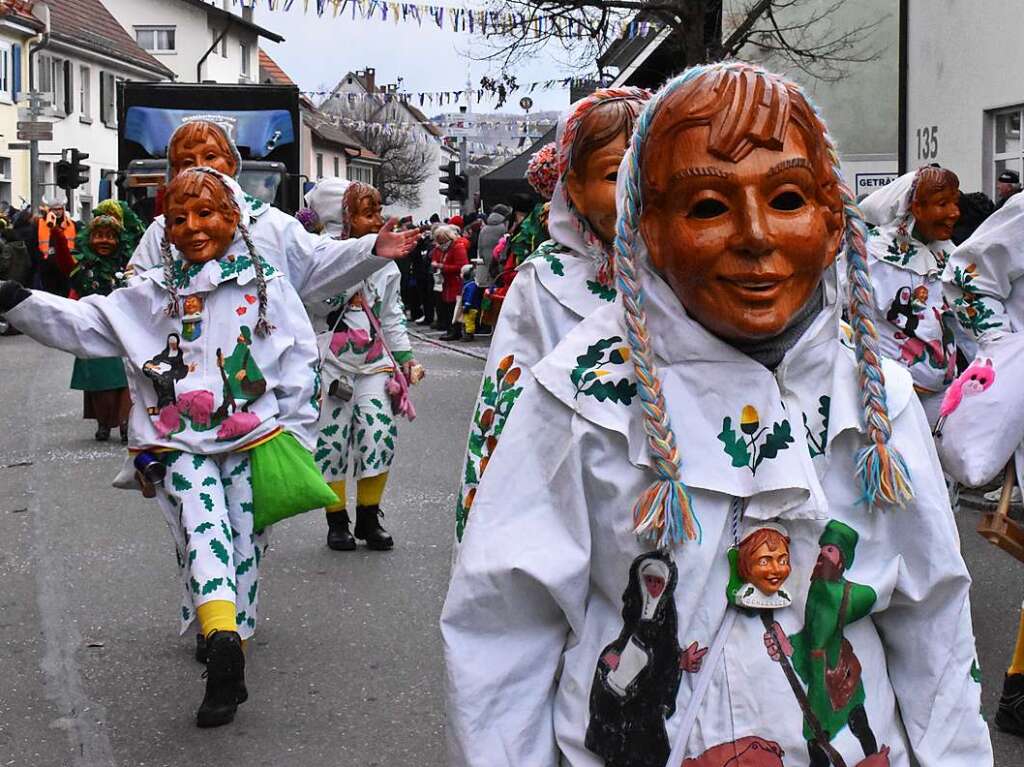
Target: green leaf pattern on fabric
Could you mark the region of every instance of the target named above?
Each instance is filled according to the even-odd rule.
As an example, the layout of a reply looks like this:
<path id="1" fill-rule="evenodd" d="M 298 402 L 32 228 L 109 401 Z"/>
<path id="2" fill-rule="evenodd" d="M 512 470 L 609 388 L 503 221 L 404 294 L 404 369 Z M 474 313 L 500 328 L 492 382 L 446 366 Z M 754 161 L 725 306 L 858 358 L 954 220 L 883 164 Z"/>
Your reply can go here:
<path id="1" fill-rule="evenodd" d="M 827 447 L 831 397 L 822 394 L 818 399 L 819 405 L 817 412 L 820 417 L 819 426 L 813 428 L 807 414 L 802 414 L 808 450 L 812 459 L 824 454 Z"/>
<path id="2" fill-rule="evenodd" d="M 518 385 L 523 371 L 516 363 L 514 355 L 509 355 L 500 360 L 493 374 L 484 376 L 475 408 L 468 441 L 463 485 L 458 496 L 456 508 L 456 537 L 461 541 L 470 513 L 477 486 L 496 447 L 510 413 L 523 391 L 523 387 Z"/>
<path id="3" fill-rule="evenodd" d="M 980 338 L 983 333 L 989 330 L 1001 327 L 1003 323 L 998 320 L 992 320 L 995 312 L 975 290 L 973 284 L 977 278 L 977 266 L 971 262 L 964 270 L 959 267 L 954 268 L 953 282 L 961 290 L 962 295 L 955 298 L 953 302 L 953 310 L 961 326 L 976 338 Z"/>
<path id="4" fill-rule="evenodd" d="M 723 444 L 723 451 L 731 458 L 731 465 L 735 468 L 747 467 L 754 475 L 762 463 L 773 459 L 794 442 L 789 421 L 784 419 L 769 426 L 761 426 L 758 411 L 750 404 L 743 407 L 739 423 L 739 435 L 734 427 L 730 416 L 724 417 L 721 431 L 717 437 Z"/>
<path id="5" fill-rule="evenodd" d="M 594 397 L 602 403 L 606 400 L 628 406 L 637 394 L 636 383 L 628 379 L 630 374 L 623 372 L 614 381 L 615 372 L 612 368 L 625 364 L 630 358 L 630 350 L 619 335 L 604 339 L 600 339 L 590 345 L 585 353 L 577 357 L 577 364 L 570 374 L 570 379 L 575 388 L 575 398 L 582 395 Z"/>

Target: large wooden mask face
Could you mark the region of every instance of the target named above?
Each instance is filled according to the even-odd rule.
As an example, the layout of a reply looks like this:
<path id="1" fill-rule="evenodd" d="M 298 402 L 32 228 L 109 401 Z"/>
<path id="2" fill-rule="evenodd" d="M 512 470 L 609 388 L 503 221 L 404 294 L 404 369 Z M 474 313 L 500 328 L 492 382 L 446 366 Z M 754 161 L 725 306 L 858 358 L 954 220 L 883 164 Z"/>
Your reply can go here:
<path id="1" fill-rule="evenodd" d="M 820 131 L 815 135 L 810 108 L 776 79 L 770 80 L 751 71 L 727 71 L 697 81 L 683 98 L 669 98 L 656 116 L 643 155 L 645 203 L 640 226 L 653 264 L 664 276 L 689 314 L 714 334 L 726 340 L 748 340 L 773 337 L 783 331 L 816 290 L 826 268 L 833 263 L 841 238 L 842 217 L 831 171 L 825 164 Z M 806 126 L 798 128 L 793 113 L 799 108 Z M 816 141 L 809 147 L 808 132 Z"/>
<path id="2" fill-rule="evenodd" d="M 217 177 L 204 173 L 191 173 L 177 178 L 169 185 L 165 202 L 165 221 L 168 240 L 177 247 L 183 258 L 192 263 L 202 263 L 219 258 L 224 254 L 232 242 L 240 220 L 240 216 L 229 191 Z"/>
<path id="3" fill-rule="evenodd" d="M 381 196 L 377 190 L 371 186 L 356 181 L 346 191 L 342 204 L 347 207 L 350 220 L 350 227 L 349 236 L 355 238 L 379 232 L 384 223 L 382 212 Z"/>

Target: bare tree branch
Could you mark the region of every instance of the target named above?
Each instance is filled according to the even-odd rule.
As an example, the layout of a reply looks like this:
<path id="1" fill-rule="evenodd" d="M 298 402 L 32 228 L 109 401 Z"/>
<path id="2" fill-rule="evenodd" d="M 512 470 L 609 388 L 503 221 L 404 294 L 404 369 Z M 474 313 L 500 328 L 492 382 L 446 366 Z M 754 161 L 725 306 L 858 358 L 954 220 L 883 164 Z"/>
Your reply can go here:
<path id="1" fill-rule="evenodd" d="M 503 76 L 550 44 L 559 45 L 577 68 L 590 66 L 618 37 L 622 23 L 629 21 L 649 22 L 652 34 L 669 29 L 665 44 L 681 67 L 739 56 L 754 46 L 767 57 L 782 60 L 813 78 L 830 82 L 843 78 L 851 66 L 876 59 L 880 52 L 869 47 L 873 36 L 888 17 L 857 23 L 846 29 L 839 27 L 835 18 L 846 5 L 855 6 L 857 0 L 735 0 L 730 3 L 712 0 L 493 0 L 490 9 L 520 15 L 522 23 L 507 27 L 486 29 L 485 37 L 493 44 L 491 50 L 477 58 L 499 64 Z M 729 14 L 723 14 L 725 4 L 729 5 Z"/>

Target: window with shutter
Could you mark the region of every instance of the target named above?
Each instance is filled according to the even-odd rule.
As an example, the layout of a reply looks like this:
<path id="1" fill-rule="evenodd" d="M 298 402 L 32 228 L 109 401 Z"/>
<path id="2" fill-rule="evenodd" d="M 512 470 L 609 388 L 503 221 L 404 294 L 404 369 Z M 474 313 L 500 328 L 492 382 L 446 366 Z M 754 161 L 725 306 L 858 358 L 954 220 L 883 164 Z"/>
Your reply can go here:
<path id="1" fill-rule="evenodd" d="M 22 46 L 16 43 L 12 47 L 12 97 L 15 102 L 20 99 L 22 88 L 21 78 L 22 72 Z"/>
<path id="2" fill-rule="evenodd" d="M 63 110 L 65 115 L 71 115 L 74 111 L 73 86 L 73 70 L 70 60 L 63 60 L 63 92 L 62 96 L 63 102 Z"/>

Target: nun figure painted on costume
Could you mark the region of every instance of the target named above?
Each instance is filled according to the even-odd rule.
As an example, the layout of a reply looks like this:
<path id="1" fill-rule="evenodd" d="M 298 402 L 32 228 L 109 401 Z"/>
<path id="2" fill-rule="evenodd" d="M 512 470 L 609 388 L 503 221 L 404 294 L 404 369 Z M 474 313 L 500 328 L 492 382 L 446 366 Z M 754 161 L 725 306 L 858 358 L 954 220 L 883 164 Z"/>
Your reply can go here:
<path id="1" fill-rule="evenodd" d="M 835 147 L 822 118 L 797 83 L 746 63 L 729 62 L 692 68 L 671 81 L 644 106 L 619 169 L 615 253 L 618 300 L 590 313 L 534 366 L 480 483 L 442 614 L 450 763 L 469 767 L 682 765 L 690 758 L 713 764 L 713 754 L 761 751 L 796 767 L 992 766 L 992 752 L 980 705 L 967 571 L 927 421 L 907 369 L 879 354 L 863 220 L 841 173 Z M 742 610 L 729 590 L 732 548 L 745 550 L 743 577 L 759 591 Z M 840 250 L 850 295 L 837 291 Z M 790 559 L 812 573 L 790 581 Z M 840 331 L 843 307 L 848 308 L 852 340 Z"/>
<path id="2" fill-rule="evenodd" d="M 678 577 L 677 568 L 671 557 L 654 550 L 638 557 L 630 567 L 628 584 L 622 598 L 622 630 L 618 638 L 608 645 L 601 654 L 591 687 L 590 708 L 591 717 L 586 736 L 586 747 L 603 758 L 607 767 L 664 767 L 670 750 L 664 721 L 674 713 L 676 698 L 682 673 L 676 609 L 673 599 Z"/>

